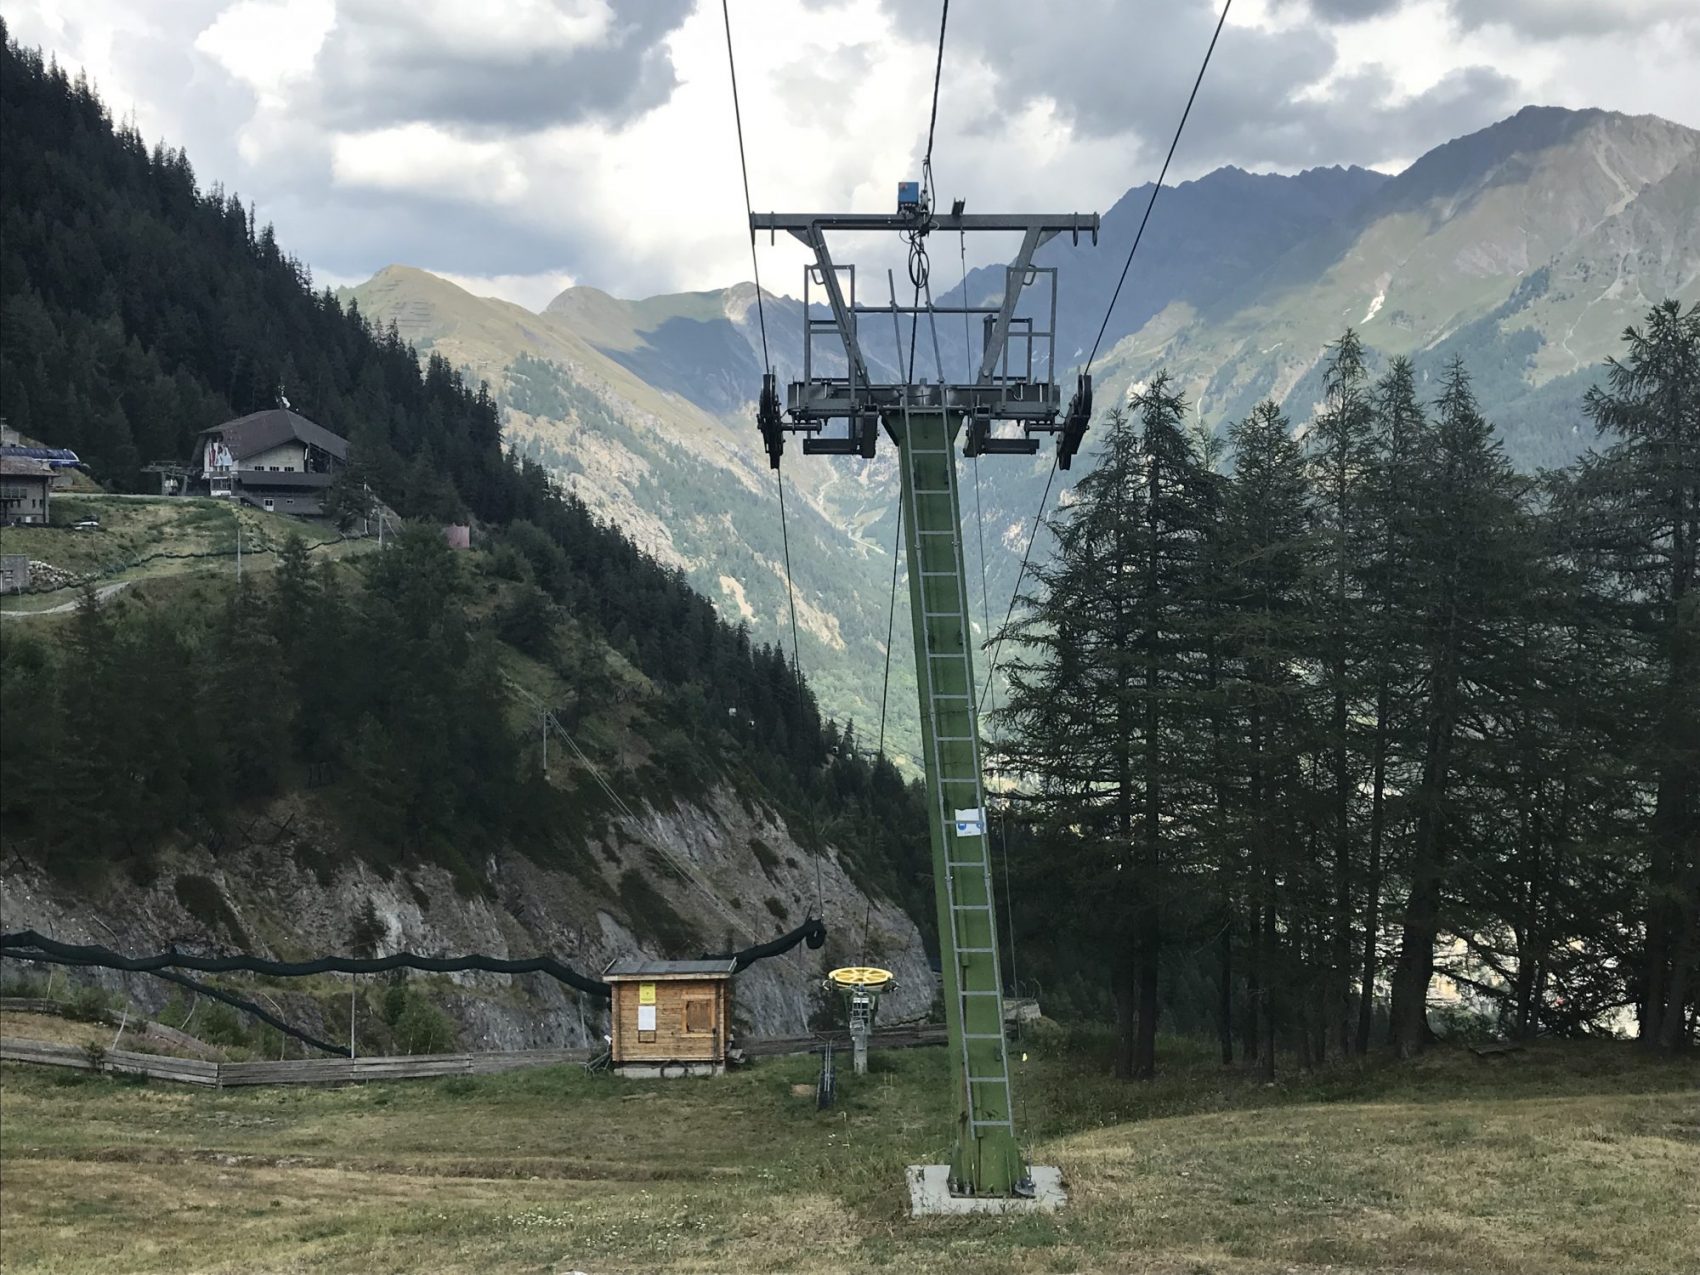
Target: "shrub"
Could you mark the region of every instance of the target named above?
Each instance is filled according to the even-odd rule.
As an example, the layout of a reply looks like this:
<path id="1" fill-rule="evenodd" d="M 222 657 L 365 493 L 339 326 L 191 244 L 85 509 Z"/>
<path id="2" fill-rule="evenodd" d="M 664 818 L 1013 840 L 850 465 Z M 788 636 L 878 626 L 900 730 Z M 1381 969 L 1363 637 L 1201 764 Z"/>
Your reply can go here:
<path id="1" fill-rule="evenodd" d="M 66 1003 L 65 1016 L 80 1021 L 101 1021 L 110 1004 L 109 996 L 106 990 L 91 984 L 78 987 L 71 995 Z"/>
<path id="2" fill-rule="evenodd" d="M 207 1006 L 206 1012 L 199 1018 L 196 1033 L 201 1039 L 213 1044 L 231 1046 L 246 1046 L 249 1040 L 248 1033 L 235 1009 L 222 1003 L 216 1002 Z"/>
<path id="3" fill-rule="evenodd" d="M 349 940 L 351 953 L 358 957 L 370 957 L 376 954 L 378 945 L 387 935 L 387 930 L 377 912 L 374 899 L 368 895 L 353 921 Z"/>
<path id="4" fill-rule="evenodd" d="M 43 984 L 28 975 L 0 979 L 0 996 L 11 998 L 40 999 L 43 995 Z"/>
<path id="5" fill-rule="evenodd" d="M 382 1019 L 392 1028 L 396 1026 L 408 1005 L 409 994 L 404 974 L 398 971 L 396 976 L 385 989 L 381 1011 Z"/>
<path id="6" fill-rule="evenodd" d="M 438 1054 L 452 1051 L 457 1045 L 457 1034 L 453 1023 L 446 1014 L 417 994 L 408 994 L 406 1007 L 399 1016 L 394 1026 L 398 1047 L 407 1054 Z"/>

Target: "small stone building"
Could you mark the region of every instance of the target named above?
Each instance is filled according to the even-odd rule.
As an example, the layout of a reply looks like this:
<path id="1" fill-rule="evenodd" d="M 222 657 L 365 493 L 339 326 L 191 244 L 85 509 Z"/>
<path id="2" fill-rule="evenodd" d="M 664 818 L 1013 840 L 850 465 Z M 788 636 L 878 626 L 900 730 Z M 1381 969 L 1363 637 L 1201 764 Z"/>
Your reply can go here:
<path id="1" fill-rule="evenodd" d="M 650 1077 L 722 1074 L 725 1068 L 731 1027 L 731 992 L 735 961 L 731 958 L 685 961 L 620 958 L 612 962 L 602 978 L 611 985 L 611 1062 L 617 1074 Z"/>
<path id="2" fill-rule="evenodd" d="M 9 524 L 46 524 L 49 520 L 50 490 L 55 471 L 47 461 L 15 455 L 2 455 L 0 459 L 0 521 Z"/>
<path id="3" fill-rule="evenodd" d="M 22 593 L 29 590 L 31 582 L 30 560 L 27 555 L 7 555 L 0 555 L 0 594 Z"/>

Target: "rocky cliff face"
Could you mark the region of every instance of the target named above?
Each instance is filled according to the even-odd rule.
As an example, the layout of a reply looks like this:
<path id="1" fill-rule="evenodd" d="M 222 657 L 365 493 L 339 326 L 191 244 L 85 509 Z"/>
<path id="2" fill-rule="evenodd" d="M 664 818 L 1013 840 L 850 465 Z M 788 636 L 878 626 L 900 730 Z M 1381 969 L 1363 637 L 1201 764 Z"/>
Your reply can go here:
<path id="1" fill-rule="evenodd" d="M 435 955 L 477 953 L 510 958 L 549 952 L 585 974 L 599 974 L 618 955 L 686 956 L 746 946 L 792 928 L 819 904 L 830 938 L 821 951 L 797 950 L 753 965 L 735 980 L 735 1022 L 748 1037 L 803 1033 L 823 999 L 822 976 L 838 963 L 875 963 L 893 969 L 899 985 L 882 1003 L 882 1023 L 923 1017 L 933 1003 L 935 981 L 914 922 L 892 903 L 863 894 L 832 851 L 817 858 L 799 846 L 777 818 L 720 790 L 706 801 L 614 827 L 585 866 L 569 873 L 505 853 L 483 864 L 488 890 L 468 893 L 443 868 L 416 865 L 386 873 L 358 860 L 325 852 L 335 837 L 302 798 L 289 799 L 264 811 L 236 846 L 183 848 L 167 856 L 158 877 L 145 887 L 121 877 L 88 889 L 69 886 L 14 861 L 0 899 L 0 922 L 7 932 L 31 928 L 68 942 L 98 943 L 135 955 L 175 946 L 200 952 L 251 952 L 286 959 L 349 953 L 363 916 L 378 917 L 377 954 L 406 950 Z M 458 1024 L 463 1047 L 493 1050 L 595 1044 L 606 1030 L 606 1006 L 542 975 L 436 975 L 432 997 Z M 333 1040 L 346 1036 L 347 1023 L 325 1021 L 318 1002 L 269 981 L 263 989 L 297 1025 Z M 93 976 L 146 1012 L 162 1008 L 175 989 L 144 974 L 98 971 Z M 667 907 L 689 928 L 673 927 L 672 951 L 649 932 Z M 636 879 L 654 891 L 632 891 Z"/>

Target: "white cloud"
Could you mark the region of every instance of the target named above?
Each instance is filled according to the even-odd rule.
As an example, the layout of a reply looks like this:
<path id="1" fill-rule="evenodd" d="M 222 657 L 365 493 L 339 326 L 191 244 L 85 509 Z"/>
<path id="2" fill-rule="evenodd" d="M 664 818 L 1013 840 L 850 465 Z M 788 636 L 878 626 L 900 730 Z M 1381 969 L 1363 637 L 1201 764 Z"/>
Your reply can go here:
<path id="1" fill-rule="evenodd" d="M 570 0 L 564 3 L 547 0 L 486 0 L 472 5 L 460 0 L 413 0 L 408 5 L 385 5 L 387 23 L 395 31 L 476 50 L 505 53 L 529 53 L 544 49 L 574 51 L 604 43 L 612 32 L 614 15 L 607 0 Z"/>
<path id="2" fill-rule="evenodd" d="M 321 278 L 352 279 L 399 259 L 534 306 L 574 278 L 621 293 L 722 286 L 751 274 L 719 0 L 550 0 L 192 0 L 150 7 L 122 0 L 0 0 L 14 36 L 89 69 L 117 116 L 132 110 L 143 134 L 187 147 L 202 180 L 241 192 Z M 1351 161 L 1388 167 L 1528 101 L 1655 113 L 1700 126 L 1700 7 L 1689 0 L 1542 0 L 1238 0 L 1170 177 L 1181 180 L 1228 161 L 1254 168 Z M 1176 0 L 1158 13 L 1112 0 L 1076 0 L 1067 21 L 1043 5 L 986 2 L 951 13 L 935 154 L 940 198 L 966 197 L 971 208 L 1102 210 L 1155 173 L 1220 0 Z M 918 175 L 934 69 L 937 7 L 908 0 L 734 0 L 732 10 L 751 197 L 758 210 L 889 209 L 897 180 Z M 763 284 L 775 292 L 799 291 L 800 246 L 760 243 Z M 887 240 L 842 247 L 861 264 L 864 295 L 884 299 L 883 265 L 901 262 Z M 934 245 L 935 277 L 955 282 L 955 245 Z M 980 262 L 996 249 L 970 244 Z"/>
<path id="3" fill-rule="evenodd" d="M 510 301 L 532 311 L 541 311 L 555 297 L 578 282 L 573 275 L 562 272 L 544 272 L 533 274 L 515 274 L 491 276 L 469 276 L 445 271 L 442 277 L 476 296 L 493 297 Z M 358 283 L 360 278 L 349 282 Z"/>
<path id="4" fill-rule="evenodd" d="M 281 91 L 286 81 L 310 75 L 318 52 L 335 21 L 335 0 L 239 0 L 224 11 L 194 39 L 194 49 L 206 54 L 232 75 L 260 91 L 262 102 Z"/>
<path id="5" fill-rule="evenodd" d="M 332 144 L 331 172 L 336 185 L 408 195 L 440 196 L 446 194 L 513 205 L 527 196 L 531 189 L 522 160 L 512 147 L 499 142 L 468 140 L 433 125 L 416 123 L 364 133 L 335 135 Z"/>

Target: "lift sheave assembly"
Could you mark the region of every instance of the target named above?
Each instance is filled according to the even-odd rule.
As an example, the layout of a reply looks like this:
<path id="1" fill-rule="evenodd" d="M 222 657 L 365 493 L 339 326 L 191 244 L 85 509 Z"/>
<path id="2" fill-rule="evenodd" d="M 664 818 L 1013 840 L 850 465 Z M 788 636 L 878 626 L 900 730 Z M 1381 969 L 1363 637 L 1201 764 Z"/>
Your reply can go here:
<path id="1" fill-rule="evenodd" d="M 927 204 L 928 184 L 905 182 L 894 214 L 751 214 L 751 232 L 788 233 L 810 248 L 814 259 L 805 268 L 803 368 L 787 388 L 783 412 L 775 374 L 763 376 L 757 421 L 772 467 L 778 468 L 787 434 L 802 434 L 804 454 L 875 456 L 881 429 L 897 448 L 901 478 L 901 517 L 909 577 L 943 980 L 956 1102 L 953 1159 L 941 1171 L 950 1198 L 941 1205 L 1021 1201 L 1041 1190 L 1020 1153 L 1003 1023 L 1003 990 L 986 821 L 956 460 L 959 439 L 965 456 L 1035 454 L 1045 433 L 1057 436 L 1057 466 L 1068 469 L 1091 415 L 1091 378 L 1082 373 L 1066 406 L 1055 380 L 1056 270 L 1032 265 L 1035 250 L 1060 233 L 1097 242 L 1098 215 L 966 214 L 959 200 L 948 215 L 934 216 Z M 996 305 L 933 305 L 926 277 L 927 235 L 1017 231 L 1022 237 Z M 833 262 L 826 237 L 833 232 L 899 232 L 910 244 L 911 303 L 903 306 L 888 271 L 887 304 L 867 304 L 857 297 L 854 267 Z M 890 323 L 898 340 L 899 381 L 873 379 L 859 333 L 862 322 Z M 971 379 L 949 379 L 937 329 L 945 317 L 948 330 L 980 328 L 980 356 L 961 368 Z M 917 340 L 935 364 L 936 380 L 917 379 Z M 816 339 L 824 339 L 824 358 L 817 360 Z M 819 298 L 830 313 L 816 318 Z M 917 1184 L 925 1166 L 910 1170 Z"/>

